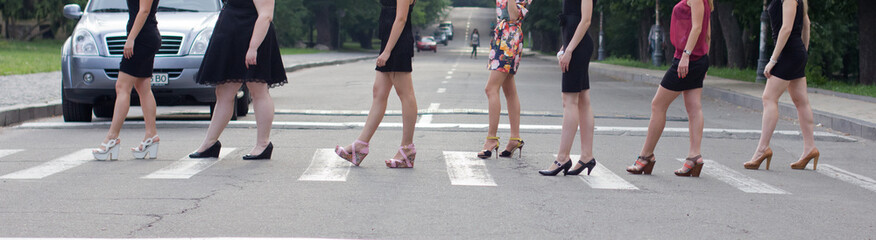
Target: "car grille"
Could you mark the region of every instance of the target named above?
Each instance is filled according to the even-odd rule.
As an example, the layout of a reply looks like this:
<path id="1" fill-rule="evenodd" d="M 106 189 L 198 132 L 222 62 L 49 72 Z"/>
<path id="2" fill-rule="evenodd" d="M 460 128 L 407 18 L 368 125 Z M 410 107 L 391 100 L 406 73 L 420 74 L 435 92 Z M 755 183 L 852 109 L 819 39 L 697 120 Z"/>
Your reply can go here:
<path id="1" fill-rule="evenodd" d="M 162 55 L 174 55 L 178 54 L 182 44 L 183 36 L 172 36 L 164 35 L 161 36 L 162 42 L 161 46 L 157 54 Z M 125 36 L 109 36 L 111 37 L 106 37 L 106 41 L 109 53 L 112 56 L 119 56 L 123 54 L 123 50 L 127 37 Z"/>
<path id="2" fill-rule="evenodd" d="M 169 78 L 174 79 L 179 77 L 182 73 L 183 69 L 153 69 L 153 73 L 167 73 Z M 119 69 L 105 69 L 105 72 L 108 77 L 112 79 L 117 79 L 119 75 Z"/>

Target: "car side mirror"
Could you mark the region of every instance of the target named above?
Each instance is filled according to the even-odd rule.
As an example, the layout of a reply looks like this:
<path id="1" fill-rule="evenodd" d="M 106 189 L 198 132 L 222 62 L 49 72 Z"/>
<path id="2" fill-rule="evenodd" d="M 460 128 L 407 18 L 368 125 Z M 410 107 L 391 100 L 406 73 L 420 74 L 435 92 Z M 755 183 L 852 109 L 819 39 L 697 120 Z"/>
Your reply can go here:
<path id="1" fill-rule="evenodd" d="M 63 13 L 64 17 L 71 19 L 77 20 L 80 19 L 83 14 L 81 7 L 77 4 L 69 4 L 64 6 Z"/>

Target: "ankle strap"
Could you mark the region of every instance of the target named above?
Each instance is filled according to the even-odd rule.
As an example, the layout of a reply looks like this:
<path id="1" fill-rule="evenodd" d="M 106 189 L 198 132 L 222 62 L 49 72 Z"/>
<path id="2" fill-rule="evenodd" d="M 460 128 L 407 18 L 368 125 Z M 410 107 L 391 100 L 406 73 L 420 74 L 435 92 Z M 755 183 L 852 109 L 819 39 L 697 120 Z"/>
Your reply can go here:
<path id="1" fill-rule="evenodd" d="M 490 140 L 498 140 L 501 138 L 497 137 L 488 137 L 485 139 Z"/>
<path id="2" fill-rule="evenodd" d="M 357 143 L 367 146 L 366 147 L 370 144 L 367 142 L 365 142 L 361 140 L 357 139 L 354 142 L 354 146 L 356 142 Z"/>
<path id="3" fill-rule="evenodd" d="M 509 138 L 510 141 L 517 141 L 521 142 L 523 141 L 522 138 Z"/>

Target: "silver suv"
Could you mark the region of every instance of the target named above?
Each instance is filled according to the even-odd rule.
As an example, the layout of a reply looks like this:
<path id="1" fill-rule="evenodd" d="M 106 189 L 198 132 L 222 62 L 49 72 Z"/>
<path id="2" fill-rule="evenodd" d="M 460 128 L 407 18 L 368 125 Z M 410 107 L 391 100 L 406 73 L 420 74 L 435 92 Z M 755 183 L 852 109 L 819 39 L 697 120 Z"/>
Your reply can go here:
<path id="1" fill-rule="evenodd" d="M 66 40 L 62 50 L 62 100 L 64 121 L 91 122 L 92 115 L 103 118 L 112 117 L 115 98 L 115 83 L 119 74 L 119 66 L 122 56 L 122 50 L 126 40 L 126 24 L 128 20 L 128 9 L 125 1 L 115 0 L 90 0 L 83 11 L 78 4 L 65 5 L 63 12 L 65 17 L 79 20 L 71 37 Z M 222 6 L 222 0 L 161 0 L 156 13 L 162 44 L 154 62 L 154 73 L 152 77 L 152 89 L 158 104 L 162 106 L 183 105 L 208 105 L 212 107 L 216 101 L 213 87 L 200 85 L 194 81 L 210 39 L 216 21 Z M 250 99 L 246 90 L 242 89 L 236 102 L 234 118 L 246 115 Z M 132 99 L 132 105 L 140 105 L 135 90 Z"/>

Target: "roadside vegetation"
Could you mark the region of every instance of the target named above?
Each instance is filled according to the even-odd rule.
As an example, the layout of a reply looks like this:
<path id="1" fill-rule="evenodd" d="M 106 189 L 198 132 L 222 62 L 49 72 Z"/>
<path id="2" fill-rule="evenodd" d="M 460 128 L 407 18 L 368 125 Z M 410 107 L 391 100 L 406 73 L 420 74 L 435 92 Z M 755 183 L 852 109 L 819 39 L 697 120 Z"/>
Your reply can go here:
<path id="1" fill-rule="evenodd" d="M 56 71 L 60 71 L 60 55 L 63 42 L 52 40 L 39 40 L 31 42 L 10 41 L 0 40 L 0 76 L 11 75 Z"/>

